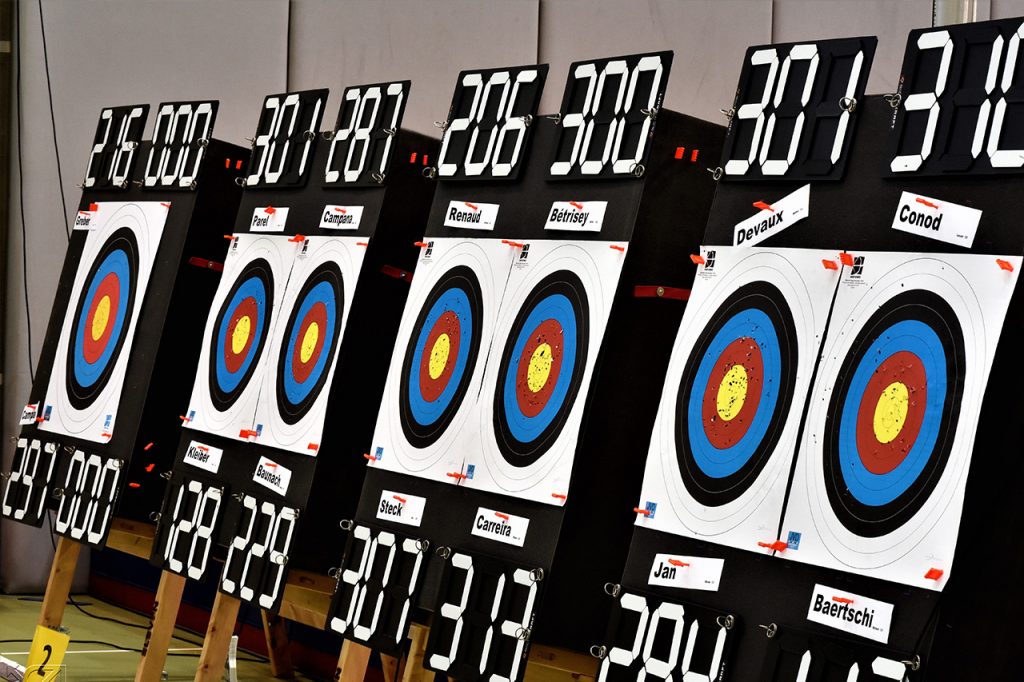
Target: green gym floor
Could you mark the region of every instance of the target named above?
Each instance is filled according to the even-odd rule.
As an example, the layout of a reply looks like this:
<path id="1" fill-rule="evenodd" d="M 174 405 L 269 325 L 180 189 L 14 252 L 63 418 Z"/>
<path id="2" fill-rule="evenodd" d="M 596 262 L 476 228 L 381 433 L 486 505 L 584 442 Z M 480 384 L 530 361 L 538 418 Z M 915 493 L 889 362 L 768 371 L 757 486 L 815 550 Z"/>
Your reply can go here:
<path id="1" fill-rule="evenodd" d="M 69 631 L 71 642 L 64 660 L 66 675 L 63 679 L 67 682 L 93 681 L 114 682 L 133 680 L 148 622 L 146 618 L 86 595 L 77 595 L 73 598 L 91 614 L 141 625 L 136 628 L 87 616 L 69 604 L 64 615 L 63 624 Z M 41 598 L 0 595 L 0 655 L 23 665 L 27 661 L 29 647 L 41 608 Z M 190 680 L 194 678 L 202 636 L 178 629 L 171 646 L 165 667 L 166 681 Z M 268 664 L 260 657 L 239 650 L 238 657 L 237 678 L 240 682 L 272 680 Z M 117 648 L 85 641 L 110 643 Z M 310 680 L 296 673 L 295 680 Z"/>

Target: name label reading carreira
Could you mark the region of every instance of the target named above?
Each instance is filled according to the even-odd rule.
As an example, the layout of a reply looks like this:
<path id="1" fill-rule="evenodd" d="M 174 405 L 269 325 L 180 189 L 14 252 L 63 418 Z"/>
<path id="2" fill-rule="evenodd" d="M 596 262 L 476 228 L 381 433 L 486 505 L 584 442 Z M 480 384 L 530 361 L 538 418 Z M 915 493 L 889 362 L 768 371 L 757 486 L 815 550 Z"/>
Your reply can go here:
<path id="1" fill-rule="evenodd" d="M 529 519 L 486 508 L 480 506 L 474 518 L 471 533 L 476 536 L 519 547 L 524 546 L 529 524 Z"/>
<path id="2" fill-rule="evenodd" d="M 426 502 L 426 498 L 383 489 L 377 509 L 376 518 L 417 527 L 421 524 Z"/>
<path id="3" fill-rule="evenodd" d="M 221 448 L 214 447 L 195 441 L 190 441 L 183 458 L 184 463 L 191 465 L 215 474 L 218 472 L 223 452 Z"/>
<path id="4" fill-rule="evenodd" d="M 323 211 L 319 227 L 322 229 L 345 230 L 358 230 L 359 228 L 364 206 L 352 206 L 326 205 Z"/>
<path id="5" fill-rule="evenodd" d="M 444 216 L 444 226 L 449 227 L 466 229 L 489 230 L 494 229 L 500 205 L 465 201 L 450 201 Z"/>
<path id="6" fill-rule="evenodd" d="M 555 201 L 552 205 L 545 224 L 545 230 L 558 230 L 599 232 L 602 227 L 608 201 L 589 201 L 585 202 L 569 201 L 559 202 Z"/>
<path id="7" fill-rule="evenodd" d="M 253 476 L 254 481 L 263 486 L 282 496 L 286 495 L 289 486 L 292 473 L 291 470 L 266 457 L 261 457 Z"/>
<path id="8" fill-rule="evenodd" d="M 816 584 L 811 597 L 807 619 L 814 622 L 848 633 L 864 637 L 882 643 L 887 643 L 890 630 L 893 608 L 891 604 L 818 584 Z"/>

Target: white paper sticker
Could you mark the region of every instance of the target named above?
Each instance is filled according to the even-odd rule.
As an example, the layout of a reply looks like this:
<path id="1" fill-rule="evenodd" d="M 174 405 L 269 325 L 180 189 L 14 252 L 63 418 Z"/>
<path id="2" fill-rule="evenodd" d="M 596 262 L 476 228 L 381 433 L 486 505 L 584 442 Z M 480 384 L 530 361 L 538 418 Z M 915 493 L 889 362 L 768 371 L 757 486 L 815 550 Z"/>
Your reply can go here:
<path id="1" fill-rule="evenodd" d="M 524 546 L 529 524 L 529 519 L 522 517 L 508 514 L 495 510 L 479 507 L 473 522 L 472 535 L 519 547 Z"/>
<path id="2" fill-rule="evenodd" d="M 983 211 L 957 204 L 903 191 L 892 225 L 893 229 L 910 233 L 927 238 L 968 248 L 972 246 Z"/>
<path id="3" fill-rule="evenodd" d="M 184 455 L 183 462 L 215 474 L 218 472 L 223 452 L 221 448 L 214 447 L 195 441 L 191 441 Z"/>
<path id="4" fill-rule="evenodd" d="M 763 209 L 751 217 L 736 224 L 734 228 L 734 246 L 752 246 L 779 233 L 787 228 L 809 216 L 809 206 L 810 184 L 800 188 L 783 198 L 770 204 L 768 208 Z"/>
<path id="5" fill-rule="evenodd" d="M 254 209 L 250 227 L 250 232 L 284 232 L 286 225 L 287 217 L 289 209 L 286 207 L 268 207 L 258 207 Z"/>
<path id="6" fill-rule="evenodd" d="M 835 629 L 883 643 L 887 643 L 890 629 L 893 609 L 892 604 L 872 599 L 818 584 L 815 584 L 806 619 Z"/>
<path id="7" fill-rule="evenodd" d="M 35 423 L 38 415 L 38 403 L 33 404 L 28 404 L 24 407 L 19 420 L 19 425 L 30 425 Z"/>
<path id="8" fill-rule="evenodd" d="M 91 230 L 95 228 L 95 211 L 79 211 L 75 219 L 73 229 L 76 230 Z"/>
<path id="9" fill-rule="evenodd" d="M 263 486 L 283 496 L 287 493 L 292 473 L 291 470 L 281 465 L 266 457 L 261 457 L 253 476 L 253 480 Z"/>
<path id="10" fill-rule="evenodd" d="M 705 557 L 699 557 L 664 554 L 657 554 L 648 577 L 648 584 L 669 587 L 713 591 L 718 590 L 725 559 Z"/>
<path id="11" fill-rule="evenodd" d="M 352 206 L 326 205 L 323 211 L 319 227 L 323 229 L 346 230 L 355 230 L 359 229 L 364 206 Z"/>
<path id="12" fill-rule="evenodd" d="M 444 224 L 447 227 L 482 230 L 493 230 L 500 205 L 496 204 L 470 202 L 466 201 L 450 201 L 445 215 Z"/>
<path id="13" fill-rule="evenodd" d="M 545 230 L 559 230 L 597 232 L 601 230 L 607 205 L 607 201 L 589 201 L 585 202 L 571 201 L 557 202 L 552 203 L 545 225 Z"/>
<path id="14" fill-rule="evenodd" d="M 383 489 L 377 509 L 376 515 L 378 519 L 419 527 L 421 523 L 426 503 L 426 498 Z"/>

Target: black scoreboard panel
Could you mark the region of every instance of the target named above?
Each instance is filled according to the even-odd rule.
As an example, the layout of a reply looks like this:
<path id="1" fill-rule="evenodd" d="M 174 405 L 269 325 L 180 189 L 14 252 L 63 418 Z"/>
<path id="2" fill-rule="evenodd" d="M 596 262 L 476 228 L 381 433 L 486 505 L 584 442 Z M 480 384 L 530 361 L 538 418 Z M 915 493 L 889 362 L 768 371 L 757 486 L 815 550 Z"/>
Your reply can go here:
<path id="1" fill-rule="evenodd" d="M 226 245 L 212 226 L 232 219 L 240 195 L 236 183 L 247 152 L 212 138 L 217 101 L 160 104 L 151 143 L 143 141 L 149 105 L 103 109 L 85 173 L 84 188 L 50 318 L 33 387 L 21 420 L 23 426 L 2 504 L 3 516 L 37 526 L 43 523 L 47 506 L 56 510 L 55 529 L 61 535 L 102 548 L 114 514 L 144 521 L 156 509 L 153 500 L 161 496 L 165 482 L 159 475 L 168 468 L 177 436 L 177 415 L 189 389 L 179 375 L 196 367 L 200 339 L 194 331 L 213 293 Z"/>
<path id="2" fill-rule="evenodd" d="M 391 655 L 402 652 L 409 620 L 433 611 L 425 665 L 456 679 L 521 679 L 531 641 L 585 649 L 600 635 L 609 606 L 589 596 L 626 556 L 608 538 L 626 537 L 640 469 L 627 456 L 655 403 L 649 386 L 657 384 L 694 270 L 680 265 L 698 244 L 714 185 L 705 163 L 721 154 L 722 128 L 660 108 L 672 54 L 657 53 L 573 64 L 566 90 L 604 87 L 611 96 L 592 99 L 575 124 L 576 95 L 568 95 L 561 116 L 529 115 L 531 132 L 517 179 L 493 175 L 475 184 L 439 179 L 372 446 L 363 491 L 337 577 L 339 585 L 327 627 Z M 582 165 L 602 158 L 576 155 L 564 173 L 565 121 L 590 132 L 604 152 L 604 170 Z M 621 154 L 629 159 L 628 173 L 612 169 Z M 645 351 L 634 352 L 641 336 Z"/>
<path id="3" fill-rule="evenodd" d="M 731 648 L 706 680 L 885 680 L 1016 679 L 1012 611 L 1020 593 L 1014 582 L 1022 564 L 1004 539 L 1018 528 L 1012 487 L 1018 464 L 993 455 L 1021 437 L 1015 414 L 1022 404 L 1005 378 L 1015 372 L 1013 337 L 1022 329 L 1020 296 L 1012 294 L 1024 244 L 1008 196 L 1016 190 L 1014 176 L 999 177 L 981 165 L 937 174 L 928 165 L 894 174 L 891 165 L 910 124 L 904 123 L 907 88 L 922 89 L 905 70 L 903 99 L 869 95 L 856 101 L 857 130 L 842 159 L 845 171 L 831 182 L 765 178 L 720 183 L 708 223 L 697 276 L 703 282 L 733 262 L 764 255 L 802 261 L 801 277 L 809 282 L 834 276 L 832 285 L 818 288 L 828 314 L 823 334 L 811 343 L 810 391 L 794 398 L 796 418 L 790 443 L 770 457 L 788 457 L 775 484 L 779 509 L 750 519 L 750 539 L 736 543 L 711 528 L 715 510 L 737 500 L 759 473 L 740 483 L 720 458 L 695 465 L 718 475 L 682 475 L 691 484 L 669 501 L 642 496 L 623 580 L 608 587 L 611 594 L 648 594 L 647 619 L 652 621 L 659 600 L 698 613 L 706 609 L 732 617 Z M 843 458 L 860 432 L 842 431 L 858 374 L 827 349 L 868 347 L 853 329 L 891 322 L 892 306 L 872 297 L 892 296 L 908 315 L 904 325 L 951 330 L 931 347 L 946 353 L 949 384 L 927 384 L 938 398 L 936 411 L 919 423 L 957 430 L 956 448 L 947 434 L 936 452 L 915 447 L 915 421 L 885 422 L 885 411 L 873 405 L 878 448 Z M 630 648 L 660 671 L 664 655 L 646 655 L 648 641 L 657 653 L 666 641 L 649 635 L 612 629 L 595 652 L 608 667 L 611 647 Z M 1016 30 L 1019 20 L 948 28 L 954 51 L 970 36 Z M 661 530 L 683 494 L 704 502 L 690 510 L 692 531 Z M 818 486 L 814 473 L 834 482 L 809 517 L 820 527 L 793 525 Z M 915 461 L 919 454 L 924 478 L 913 475 L 869 490 L 905 458 Z M 805 218 L 792 222 L 773 222 L 770 214 L 793 210 L 783 202 L 808 191 Z M 717 393 L 721 421 L 736 403 L 731 389 L 759 379 L 749 373 Z M 768 236 L 750 250 L 737 245 L 741 232 L 763 220 Z M 904 533 L 882 563 L 869 553 L 905 526 Z M 677 380 L 670 397 L 683 396 L 682 415 L 692 394 L 714 401 L 714 392 L 685 391 Z M 906 63 L 920 69 L 916 46 L 929 30 L 912 32 Z M 972 244 L 958 210 L 976 209 L 977 231 Z M 699 460 L 695 445 L 693 455 L 675 449 L 679 472 Z M 693 635 L 698 648 L 715 646 L 714 628 Z M 834 391 L 818 394 L 815 383 L 837 371 Z M 850 292 L 876 302 L 864 310 L 847 305 Z M 930 323 L 914 311 L 922 305 L 948 323 Z M 994 354 L 990 374 L 974 363 L 982 353 Z M 708 358 L 715 342 L 710 333 L 697 339 Z M 883 437 L 887 427 L 908 431 L 905 439 Z M 717 435 L 729 446 L 742 436 L 721 431 Z M 892 381 L 892 391 L 911 379 L 907 373 Z M 766 353 L 763 372 L 776 371 Z M 767 294 L 747 289 L 747 301 Z M 957 491 L 966 488 L 961 516 Z M 884 447 L 891 441 L 901 448 L 894 455 Z M 867 375 L 886 378 L 884 366 Z M 682 666 L 688 631 L 677 659 Z M 700 425 L 702 417 L 695 413 L 687 423 Z M 956 307 L 962 296 L 972 310 Z M 748 416 L 742 429 L 759 423 Z M 658 457 L 653 446 L 646 466 Z"/>
<path id="4" fill-rule="evenodd" d="M 326 544 L 342 535 L 337 520 L 352 516 L 364 470 L 362 454 L 382 384 L 395 331 L 433 186 L 422 172 L 437 153 L 436 141 L 400 128 L 410 86 L 408 80 L 346 88 L 334 129 L 319 132 L 327 90 L 269 95 L 260 114 L 254 148 L 230 242 L 224 278 L 207 316 L 203 355 L 179 437 L 178 455 L 164 502 L 152 562 L 193 579 L 203 579 L 225 561 L 219 584 L 222 591 L 270 609 L 278 606 L 289 568 L 326 571 L 336 554 Z"/>

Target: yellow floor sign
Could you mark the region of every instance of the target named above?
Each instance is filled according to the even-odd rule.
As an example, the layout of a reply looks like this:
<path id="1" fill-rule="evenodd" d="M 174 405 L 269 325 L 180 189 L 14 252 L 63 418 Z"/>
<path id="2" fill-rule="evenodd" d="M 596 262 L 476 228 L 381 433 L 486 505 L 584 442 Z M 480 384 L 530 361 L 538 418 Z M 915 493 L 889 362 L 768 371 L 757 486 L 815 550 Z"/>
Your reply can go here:
<path id="1" fill-rule="evenodd" d="M 37 626 L 31 646 L 24 679 L 28 682 L 49 682 L 57 679 L 70 639 L 68 635 L 44 626 Z"/>

